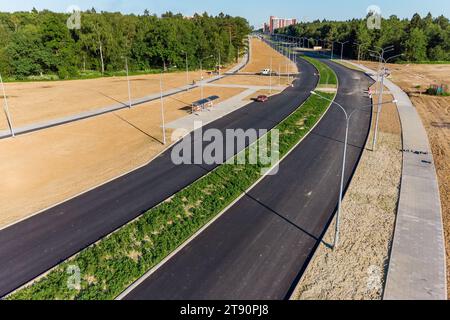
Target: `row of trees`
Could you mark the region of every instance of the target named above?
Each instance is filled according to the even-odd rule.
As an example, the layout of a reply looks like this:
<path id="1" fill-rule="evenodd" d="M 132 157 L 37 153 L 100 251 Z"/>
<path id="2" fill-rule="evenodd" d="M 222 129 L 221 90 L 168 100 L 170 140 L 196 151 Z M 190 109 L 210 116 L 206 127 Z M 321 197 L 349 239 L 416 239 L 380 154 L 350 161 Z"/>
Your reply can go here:
<path id="1" fill-rule="evenodd" d="M 214 17 L 205 13 L 189 18 L 169 12 L 159 17 L 146 11 L 143 15 L 124 15 L 120 13 L 97 12 L 94 9 L 81 13 L 81 29 L 70 31 L 66 24 L 69 14 L 33 10 L 32 12 L 0 13 L 0 72 L 10 77 L 21 78 L 33 75 L 58 74 L 60 78 L 75 77 L 83 70 L 97 70 L 103 72 L 123 70 L 125 57 L 129 60 L 130 70 L 145 70 L 164 67 L 184 66 L 185 56 L 188 55 L 191 67 L 197 67 L 199 59 L 212 55 L 216 57 L 204 62 L 210 66 L 216 62 L 220 53 L 222 63 L 228 63 L 237 57 L 238 53 L 244 50 L 244 39 L 250 31 L 249 23 L 243 18 L 221 14 Z"/>
<path id="2" fill-rule="evenodd" d="M 349 42 L 351 43 L 345 47 L 345 56 L 355 58 L 358 56 L 358 49 L 361 49 L 361 54 L 362 58 L 368 58 L 368 49 L 372 49 L 375 47 L 385 47 L 394 44 L 396 52 L 391 55 L 404 53 L 404 60 L 417 62 L 432 61 L 450 61 L 450 24 L 448 19 L 442 15 L 436 18 L 429 14 L 423 18 L 418 14 L 416 14 L 410 19 L 399 19 L 395 14 L 386 19 L 382 19 L 380 29 L 370 29 L 368 28 L 366 19 L 355 19 L 343 22 L 333 21 L 316 21 L 309 23 L 302 23 L 277 30 L 276 32 L 292 36 L 305 37 L 312 39 L 319 39 L 328 41 L 327 47 L 332 41 Z"/>

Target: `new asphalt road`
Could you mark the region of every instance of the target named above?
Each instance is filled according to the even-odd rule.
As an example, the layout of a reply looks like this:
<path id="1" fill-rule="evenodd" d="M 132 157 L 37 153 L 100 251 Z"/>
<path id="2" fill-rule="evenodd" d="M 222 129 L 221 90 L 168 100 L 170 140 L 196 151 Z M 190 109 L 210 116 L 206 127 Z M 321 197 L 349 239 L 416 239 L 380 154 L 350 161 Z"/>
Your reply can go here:
<path id="1" fill-rule="evenodd" d="M 294 285 L 301 275 L 332 217 L 337 207 L 345 130 L 345 119 L 341 110 L 333 106 L 314 130 L 281 164 L 277 175 L 267 177 L 189 244 L 127 295 L 125 299 L 283 299 L 290 297 Z M 340 85 L 336 101 L 344 106 L 350 112 L 357 106 L 370 105 L 371 101 L 364 92 L 371 82 L 364 74 L 350 70 L 328 61 L 324 61 L 336 71 Z M 354 114 L 351 122 L 345 180 L 347 184 L 357 165 L 367 138 L 371 116 L 371 109 Z"/>
<path id="2" fill-rule="evenodd" d="M 133 172 L 19 223 L 0 231 L 0 297 L 23 285 L 84 248 L 102 238 L 198 179 L 216 166 L 201 165 L 174 165 L 171 160 L 171 150 L 169 150 L 149 164 Z M 253 103 L 230 114 L 206 126 L 206 128 L 231 129 L 270 129 L 296 109 L 310 94 L 310 90 L 314 89 L 318 80 L 312 65 L 303 61 L 299 61 L 301 73 L 294 88 L 289 88 L 282 93 L 272 98 L 265 104 Z"/>

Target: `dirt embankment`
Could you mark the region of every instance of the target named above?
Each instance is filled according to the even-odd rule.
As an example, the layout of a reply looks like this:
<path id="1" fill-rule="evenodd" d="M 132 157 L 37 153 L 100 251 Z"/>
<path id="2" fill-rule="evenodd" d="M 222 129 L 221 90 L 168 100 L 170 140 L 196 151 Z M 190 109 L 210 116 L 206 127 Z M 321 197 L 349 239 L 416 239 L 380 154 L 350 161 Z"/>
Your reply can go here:
<path id="1" fill-rule="evenodd" d="M 335 220 L 331 225 L 301 280 L 294 295 L 294 299 L 347 300 L 372 300 L 381 299 L 387 270 L 390 249 L 392 241 L 398 200 L 402 166 L 401 141 L 401 129 L 397 110 L 395 104 L 384 105 L 381 116 L 378 143 L 376 150 L 371 152 L 373 131 L 372 131 L 361 159 L 350 186 L 345 196 L 341 218 L 340 239 L 339 246 L 334 250 L 330 248 L 328 244 L 333 244 L 334 237 Z M 384 101 L 392 100 L 391 96 L 385 95 Z"/>

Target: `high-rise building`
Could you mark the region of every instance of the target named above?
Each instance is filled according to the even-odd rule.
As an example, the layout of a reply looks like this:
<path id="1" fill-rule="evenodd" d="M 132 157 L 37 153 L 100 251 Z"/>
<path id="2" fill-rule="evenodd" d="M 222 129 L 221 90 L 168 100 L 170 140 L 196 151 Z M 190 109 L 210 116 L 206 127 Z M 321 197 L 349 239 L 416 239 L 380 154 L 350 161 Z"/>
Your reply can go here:
<path id="1" fill-rule="evenodd" d="M 297 20 L 293 18 L 286 19 L 282 18 L 279 18 L 274 16 L 270 16 L 269 25 L 269 31 L 270 33 L 274 33 L 275 30 L 281 28 L 296 24 L 297 22 Z"/>

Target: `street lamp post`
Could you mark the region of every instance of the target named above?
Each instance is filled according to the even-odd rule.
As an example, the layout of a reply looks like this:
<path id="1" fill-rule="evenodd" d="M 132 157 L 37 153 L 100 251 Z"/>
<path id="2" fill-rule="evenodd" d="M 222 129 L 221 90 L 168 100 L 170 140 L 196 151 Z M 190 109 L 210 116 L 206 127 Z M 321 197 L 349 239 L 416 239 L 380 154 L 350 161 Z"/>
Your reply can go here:
<path id="1" fill-rule="evenodd" d="M 218 74 L 220 77 L 221 73 L 221 55 L 220 50 L 219 48 L 218 55 Z"/>
<path id="2" fill-rule="evenodd" d="M 340 220 L 342 209 L 342 204 L 344 188 L 345 169 L 346 163 L 346 159 L 348 140 L 349 126 L 351 118 L 354 114 L 364 108 L 371 107 L 372 105 L 358 107 L 349 114 L 344 107 L 335 101 L 327 98 L 319 94 L 314 91 L 311 91 L 312 94 L 318 96 L 323 99 L 328 101 L 333 104 L 339 107 L 344 114 L 346 119 L 346 126 L 345 135 L 343 156 L 341 176 L 340 183 L 340 188 L 338 204 L 338 211 L 336 216 L 335 235 L 333 249 L 336 249 L 339 243 L 340 229 Z M 395 103 L 398 101 L 395 100 L 387 102 L 385 104 L 393 102 Z"/>
<path id="3" fill-rule="evenodd" d="M 385 66 L 390 60 L 403 56 L 403 54 L 399 54 L 388 58 L 389 59 L 386 59 L 382 56 L 380 56 L 380 61 L 382 61 L 382 65 L 380 75 L 378 76 L 381 76 L 378 103 L 376 120 L 375 129 L 373 140 L 373 144 L 372 149 L 374 151 L 376 147 L 378 136 L 378 132 L 379 120 L 382 109 L 383 102 L 384 86 L 384 81 L 386 73 L 386 66 Z"/>
<path id="4" fill-rule="evenodd" d="M 345 41 L 347 42 L 337 42 L 341 44 L 341 62 L 343 59 L 343 55 L 344 45 L 350 41 Z"/>
<path id="5" fill-rule="evenodd" d="M 130 83 L 129 74 L 128 60 L 125 56 L 126 75 L 128 88 L 129 107 L 130 108 L 132 107 L 131 96 L 131 87 Z"/>
<path id="6" fill-rule="evenodd" d="M 213 57 L 213 55 L 210 55 L 210 56 L 202 58 L 201 60 L 200 58 L 200 67 L 201 77 L 200 82 L 201 80 L 200 84 L 201 90 L 201 97 L 202 101 L 204 99 L 204 95 L 203 80 L 203 70 L 202 66 L 203 60 L 205 60 L 209 58 Z"/>
<path id="7" fill-rule="evenodd" d="M 361 46 L 364 44 L 358 43 L 355 44 L 358 46 L 358 63 L 360 63 L 361 53 Z"/>
<path id="8" fill-rule="evenodd" d="M 163 83 L 162 85 L 163 77 L 163 72 L 161 72 L 160 77 L 160 93 L 161 111 L 162 124 L 163 138 L 163 144 L 166 145 L 166 138 L 165 121 L 164 109 L 163 90 Z"/>
<path id="9" fill-rule="evenodd" d="M 184 54 L 185 52 L 185 56 L 186 72 L 186 84 L 189 85 L 189 70 L 188 59 L 188 55 L 187 51 L 183 51 Z"/>
<path id="10" fill-rule="evenodd" d="M 392 45 L 385 48 L 377 47 L 375 46 L 376 49 L 380 49 L 381 53 L 378 52 L 373 50 L 368 50 L 371 52 L 377 55 L 378 59 L 377 82 L 379 86 L 381 82 L 380 81 L 380 74 L 382 66 L 382 61 L 384 57 L 384 54 L 390 52 L 394 50 L 394 46 Z M 381 88 L 379 87 L 378 88 L 377 92 L 379 92 Z"/>
<path id="11" fill-rule="evenodd" d="M 281 63 L 279 63 L 278 74 L 278 76 L 279 84 L 277 85 L 281 86 Z"/>
<path id="12" fill-rule="evenodd" d="M 287 67 L 288 83 L 290 83 L 290 69 L 291 53 L 291 45 L 289 45 L 288 50 L 288 56 Z"/>
<path id="13" fill-rule="evenodd" d="M 331 41 L 332 46 L 331 49 L 331 60 L 333 60 L 334 56 L 334 41 Z"/>
<path id="14" fill-rule="evenodd" d="M 7 120 L 8 124 L 11 134 L 12 137 L 15 137 L 15 133 L 13 127 L 11 117 L 9 112 L 9 108 L 7 99 L 5 87 L 3 81 L 1 74 L 0 75 L 0 83 L 1 83 L 4 100 L 4 110 Z"/>

